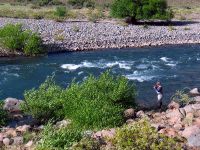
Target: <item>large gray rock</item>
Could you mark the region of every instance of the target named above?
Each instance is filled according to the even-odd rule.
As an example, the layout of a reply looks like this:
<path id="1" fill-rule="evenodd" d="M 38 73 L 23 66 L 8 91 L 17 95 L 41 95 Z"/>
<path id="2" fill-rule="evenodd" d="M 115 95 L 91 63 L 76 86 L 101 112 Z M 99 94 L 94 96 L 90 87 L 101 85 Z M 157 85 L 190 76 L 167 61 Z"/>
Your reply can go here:
<path id="1" fill-rule="evenodd" d="M 186 138 L 189 146 L 194 147 L 200 147 L 200 141 L 199 143 L 200 139 L 200 127 L 198 125 L 194 125 L 192 126 L 186 127 L 184 131 L 182 132 L 182 136 Z"/>
<path id="2" fill-rule="evenodd" d="M 189 95 L 194 96 L 200 96 L 200 93 L 198 88 L 195 88 L 189 91 Z"/>
<path id="3" fill-rule="evenodd" d="M 20 104 L 24 101 L 20 100 L 19 100 L 15 98 L 6 98 L 4 102 L 4 107 L 3 105 L 4 110 L 6 110 L 10 112 L 20 112 L 20 107 L 19 109 Z"/>

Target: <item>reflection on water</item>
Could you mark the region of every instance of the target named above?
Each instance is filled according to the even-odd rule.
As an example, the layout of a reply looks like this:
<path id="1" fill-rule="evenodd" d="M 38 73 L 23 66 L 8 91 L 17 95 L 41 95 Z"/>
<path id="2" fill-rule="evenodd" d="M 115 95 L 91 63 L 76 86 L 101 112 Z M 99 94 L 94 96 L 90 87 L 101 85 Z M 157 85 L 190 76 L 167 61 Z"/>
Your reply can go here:
<path id="1" fill-rule="evenodd" d="M 67 53 L 53 54 L 44 57 L 30 58 L 14 58 L 10 59 L 0 58 L 0 98 L 3 99 L 9 97 L 23 98 L 23 91 L 39 86 L 46 78 L 49 75 L 55 74 L 55 79 L 58 84 L 65 87 L 75 78 L 78 81 L 82 81 L 90 74 L 98 75 L 106 70 L 110 69 L 113 74 L 120 74 L 128 78 L 131 82 L 133 81 L 136 83 L 138 91 L 138 98 L 140 102 L 150 105 L 154 104 L 156 99 L 155 94 L 152 88 L 153 84 L 158 80 L 162 82 L 164 87 L 165 100 L 166 104 L 169 101 L 170 97 L 177 89 L 181 89 L 185 87 L 198 87 L 200 83 L 200 45 L 184 45 L 180 46 L 168 46 L 162 47 L 142 48 L 120 49 L 114 49 L 94 51 Z"/>

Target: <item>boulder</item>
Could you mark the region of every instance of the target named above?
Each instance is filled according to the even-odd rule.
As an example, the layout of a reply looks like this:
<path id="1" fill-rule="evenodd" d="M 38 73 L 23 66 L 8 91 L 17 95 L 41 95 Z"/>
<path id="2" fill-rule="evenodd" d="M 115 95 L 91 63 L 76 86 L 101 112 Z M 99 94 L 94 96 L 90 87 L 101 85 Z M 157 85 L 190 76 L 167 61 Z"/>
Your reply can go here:
<path id="1" fill-rule="evenodd" d="M 65 120 L 64 120 L 57 122 L 55 126 L 58 128 L 62 128 L 68 126 L 71 122 L 71 120 L 67 120 L 69 119 Z"/>
<path id="2" fill-rule="evenodd" d="M 186 127 L 184 131 L 181 133 L 183 137 L 184 137 L 186 138 L 188 143 L 187 144 L 192 147 L 199 147 L 200 145 L 200 141 L 199 143 L 200 139 L 200 127 L 198 125 L 194 125 L 192 126 Z"/>
<path id="3" fill-rule="evenodd" d="M 166 117 L 168 120 L 169 125 L 173 126 L 175 124 L 179 122 L 181 122 L 181 121 L 183 117 L 179 110 L 177 109 L 169 111 L 168 111 L 166 115 Z"/>
<path id="4" fill-rule="evenodd" d="M 13 144 L 15 145 L 19 145 L 23 144 L 23 137 L 19 136 L 13 138 L 14 142 Z"/>
<path id="5" fill-rule="evenodd" d="M 127 108 L 124 112 L 124 118 L 129 119 L 131 119 L 135 117 L 135 110 L 132 108 L 128 109 Z"/>
<path id="6" fill-rule="evenodd" d="M 8 138 L 4 138 L 3 140 L 3 144 L 7 146 L 10 145 L 10 139 Z"/>
<path id="7" fill-rule="evenodd" d="M 8 128 L 5 133 L 7 136 L 16 137 L 17 135 L 17 133 L 15 129 L 13 128 Z"/>
<path id="8" fill-rule="evenodd" d="M 24 101 L 20 100 L 19 100 L 15 98 L 6 98 L 4 102 L 4 107 L 3 105 L 4 110 L 6 110 L 10 112 L 20 112 L 20 107 L 19 109 L 20 104 Z"/>
<path id="9" fill-rule="evenodd" d="M 173 101 L 172 100 L 168 106 L 168 109 L 177 109 L 181 106 L 179 104 Z"/>
<path id="10" fill-rule="evenodd" d="M 197 103 L 200 103 L 200 96 L 197 96 L 193 98 L 193 101 Z"/>
<path id="11" fill-rule="evenodd" d="M 200 93 L 198 88 L 195 88 L 189 91 L 189 95 L 194 96 L 200 96 Z"/>

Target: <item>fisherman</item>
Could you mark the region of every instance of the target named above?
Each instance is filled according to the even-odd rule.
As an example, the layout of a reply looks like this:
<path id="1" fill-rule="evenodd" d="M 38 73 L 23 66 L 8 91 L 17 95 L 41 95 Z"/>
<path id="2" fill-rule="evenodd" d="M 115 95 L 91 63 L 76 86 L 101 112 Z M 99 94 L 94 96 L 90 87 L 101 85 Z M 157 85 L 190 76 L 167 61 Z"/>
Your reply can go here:
<path id="1" fill-rule="evenodd" d="M 154 88 L 157 94 L 157 101 L 159 109 L 161 110 L 162 106 L 163 90 L 163 89 L 160 82 L 157 82 L 154 86 Z"/>

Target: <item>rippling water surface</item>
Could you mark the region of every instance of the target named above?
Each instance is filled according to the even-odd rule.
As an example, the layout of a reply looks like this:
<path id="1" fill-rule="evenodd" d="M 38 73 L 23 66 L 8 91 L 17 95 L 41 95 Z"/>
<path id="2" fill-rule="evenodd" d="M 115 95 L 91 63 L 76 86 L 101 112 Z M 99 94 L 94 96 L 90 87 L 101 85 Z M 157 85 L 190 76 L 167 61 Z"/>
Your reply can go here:
<path id="1" fill-rule="evenodd" d="M 134 81 L 137 86 L 138 92 L 138 98 L 140 102 L 149 105 L 155 104 L 156 96 L 154 91 L 152 88 L 153 84 L 158 80 L 162 82 L 164 89 L 165 98 L 164 99 L 165 103 L 169 102 L 170 96 L 177 90 L 187 87 L 198 87 L 200 84 L 200 45 L 181 45 L 177 46 L 170 46 L 160 47 L 142 48 L 120 49 L 97 50 L 97 51 L 80 52 L 53 54 L 44 57 L 28 58 L 14 58 L 10 59 L 6 58 L 0 58 L 0 100 L 9 97 L 23 98 L 23 91 L 39 86 L 46 78 L 49 75 L 55 74 L 55 80 L 60 85 L 66 87 L 74 77 L 78 81 L 82 81 L 90 74 L 98 75 L 108 69 L 110 69 L 112 73 L 126 76 L 129 80 Z"/>

